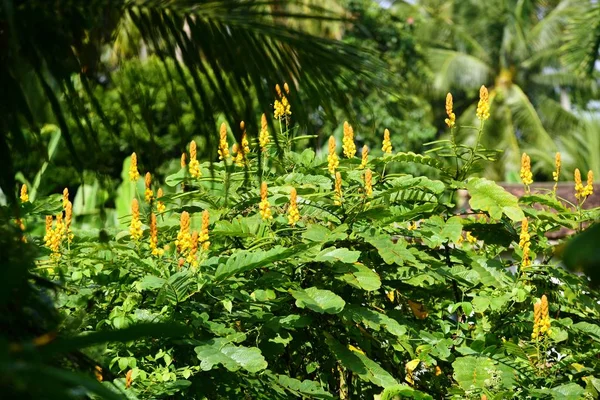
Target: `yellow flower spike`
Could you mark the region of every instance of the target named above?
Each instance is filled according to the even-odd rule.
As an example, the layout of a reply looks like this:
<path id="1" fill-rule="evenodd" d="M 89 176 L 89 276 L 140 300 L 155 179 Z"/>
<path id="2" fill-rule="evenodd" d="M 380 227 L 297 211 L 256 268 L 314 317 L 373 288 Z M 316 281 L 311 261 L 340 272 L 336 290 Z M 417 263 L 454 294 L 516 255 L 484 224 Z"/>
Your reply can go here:
<path id="1" fill-rule="evenodd" d="M 287 83 L 284 83 L 284 91 L 287 92 L 285 93 L 289 95 L 290 91 L 289 87 Z"/>
<path id="2" fill-rule="evenodd" d="M 373 193 L 372 182 L 372 172 L 369 168 L 365 171 L 364 178 L 364 184 L 365 194 L 367 197 L 371 197 Z"/>
<path id="3" fill-rule="evenodd" d="M 297 192 L 295 188 L 292 188 L 290 192 L 290 198 L 288 212 L 288 219 L 289 225 L 294 226 L 299 221 L 300 217 L 300 216 L 297 204 Z"/>
<path id="4" fill-rule="evenodd" d="M 474 236 L 472 235 L 470 231 L 467 231 L 466 236 L 466 240 L 471 244 L 476 244 L 478 239 Z"/>
<path id="5" fill-rule="evenodd" d="M 336 172 L 335 179 L 335 187 L 334 200 L 334 204 L 338 206 L 342 204 L 342 180 L 340 172 Z"/>
<path id="6" fill-rule="evenodd" d="M 390 138 L 390 133 L 388 129 L 384 129 L 384 137 L 383 141 L 382 150 L 384 154 L 391 154 L 392 152 L 392 146 Z"/>
<path id="7" fill-rule="evenodd" d="M 164 253 L 164 249 L 158 247 L 158 234 L 157 219 L 155 214 L 151 212 L 150 219 L 150 243 L 151 255 L 161 257 Z"/>
<path id="8" fill-rule="evenodd" d="M 336 153 L 336 141 L 334 137 L 330 135 L 329 142 L 329 151 L 327 159 L 328 161 L 328 169 L 331 174 L 334 174 L 336 169 L 339 165 L 339 159 Z"/>
<path id="9" fill-rule="evenodd" d="M 68 201 L 69 203 L 69 193 L 68 188 L 64 188 L 63 193 L 62 200 L 63 198 L 63 209 L 66 209 L 67 203 Z"/>
<path id="10" fill-rule="evenodd" d="M 180 218 L 180 229 L 177 236 L 176 245 L 178 253 L 182 255 L 187 255 L 189 251 L 192 247 L 191 239 L 190 226 L 190 214 L 186 211 L 182 211 Z"/>
<path id="11" fill-rule="evenodd" d="M 67 202 L 65 206 L 65 230 L 68 243 L 71 244 L 74 237 L 74 236 L 71 230 L 72 218 L 72 204 L 68 199 Z"/>
<path id="12" fill-rule="evenodd" d="M 522 250 L 523 255 L 522 256 L 521 268 L 526 268 L 531 265 L 530 252 L 530 235 L 528 231 L 528 221 L 526 217 L 522 222 L 520 236 L 519 246 Z"/>
<path id="13" fill-rule="evenodd" d="M 163 213 L 166 209 L 166 207 L 163 201 L 157 201 L 157 210 L 159 213 Z M 157 192 L 157 199 L 159 199 L 164 196 L 162 188 L 159 188 Z"/>
<path id="14" fill-rule="evenodd" d="M 22 203 L 28 202 L 29 201 L 29 197 L 27 187 L 24 183 L 21 187 L 20 194 L 20 199 Z"/>
<path id="15" fill-rule="evenodd" d="M 153 199 L 154 195 L 152 190 L 151 187 L 152 178 L 150 172 L 147 172 L 145 176 L 145 200 L 147 203 L 151 203 Z"/>
<path id="16" fill-rule="evenodd" d="M 45 218 L 45 235 L 43 241 L 44 239 L 45 245 L 46 247 L 50 247 L 51 240 L 53 233 L 53 216 L 49 215 L 48 214 Z"/>
<path id="17" fill-rule="evenodd" d="M 220 138 L 218 152 L 219 156 L 219 160 L 226 160 L 229 156 L 229 146 L 227 140 L 227 127 L 225 123 L 223 122 L 220 127 Z"/>
<path id="18" fill-rule="evenodd" d="M 456 117 L 453 111 L 453 98 L 451 93 L 447 93 L 445 107 L 448 118 L 445 119 L 445 122 L 449 128 L 454 128 L 455 124 Z"/>
<path id="19" fill-rule="evenodd" d="M 133 152 L 131 156 L 130 166 L 129 173 L 129 177 L 131 182 L 135 182 L 139 179 L 140 175 L 138 169 L 138 163 L 137 156 L 135 152 Z"/>
<path id="20" fill-rule="evenodd" d="M 208 210 L 204 210 L 202 214 L 202 222 L 201 231 L 198 239 L 204 251 L 208 250 L 208 249 L 210 245 L 209 236 L 209 232 L 210 216 Z"/>
<path id="21" fill-rule="evenodd" d="M 593 179 L 594 179 L 592 170 L 589 170 L 587 176 L 587 185 L 584 187 L 583 194 L 585 197 L 589 196 L 593 194 Z"/>
<path id="22" fill-rule="evenodd" d="M 367 146 L 368 145 L 364 145 L 362 149 L 361 156 L 361 163 L 359 167 L 359 169 L 364 169 L 366 166 L 368 162 L 368 154 L 369 150 Z"/>
<path id="23" fill-rule="evenodd" d="M 267 150 L 267 146 L 270 141 L 267 122 L 266 115 L 263 113 L 261 117 L 261 129 L 259 135 L 259 145 L 262 152 L 266 152 Z"/>
<path id="24" fill-rule="evenodd" d="M 268 191 L 267 184 L 264 180 L 261 184 L 260 194 L 261 198 L 259 205 L 260 214 L 263 220 L 269 220 L 273 218 L 272 215 L 270 205 L 268 199 Z"/>
<path id="25" fill-rule="evenodd" d="M 533 176 L 531 170 L 531 161 L 529 156 L 525 153 L 523 153 L 521 159 L 521 164 L 520 177 L 524 185 L 525 185 L 526 193 L 529 193 L 529 187 L 533 182 Z"/>
<path id="26" fill-rule="evenodd" d="M 195 269 L 198 265 L 197 253 L 198 249 L 198 241 L 199 235 L 197 231 L 194 231 L 191 236 L 190 239 L 190 244 L 191 244 L 189 252 L 186 258 L 186 260 L 190 265 L 191 267 Z"/>
<path id="27" fill-rule="evenodd" d="M 344 155 L 348 158 L 353 158 L 356 153 L 356 147 L 354 141 L 354 134 L 352 126 L 345 120 L 343 131 L 343 151 Z"/>
<path id="28" fill-rule="evenodd" d="M 585 188 L 582 183 L 581 175 L 580 171 L 577 167 L 574 172 L 575 190 L 575 197 L 578 199 L 582 199 L 586 196 L 584 196 Z"/>
<path id="29" fill-rule="evenodd" d="M 532 339 L 534 340 L 538 339 L 538 338 L 540 334 L 539 329 L 541 320 L 542 320 L 541 306 L 541 302 L 539 299 L 534 305 L 534 322 L 532 334 Z"/>
<path id="30" fill-rule="evenodd" d="M 555 182 L 555 184 L 553 188 L 553 192 L 556 193 L 560 174 L 561 168 L 561 156 L 559 152 L 558 151 L 555 155 L 555 171 L 553 171 L 553 179 Z"/>
<path id="31" fill-rule="evenodd" d="M 548 301 L 546 295 L 542 295 L 541 300 L 541 309 L 540 313 L 542 318 L 540 322 L 540 333 L 545 334 L 543 333 L 548 333 L 550 326 L 549 308 Z"/>
<path id="32" fill-rule="evenodd" d="M 198 178 L 202 175 L 201 173 L 199 161 L 197 159 L 197 147 L 196 143 L 193 139 L 190 143 L 190 148 L 189 153 L 190 151 L 189 171 L 190 175 L 194 178 Z"/>
<path id="33" fill-rule="evenodd" d="M 276 84 L 275 87 L 276 92 L 278 97 L 281 98 L 282 96 L 282 92 L 279 84 Z"/>
<path id="34" fill-rule="evenodd" d="M 142 237 L 142 230 L 141 226 L 142 226 L 140 219 L 139 205 L 138 200 L 134 198 L 131 203 L 132 217 L 130 225 L 130 235 L 132 240 L 137 241 Z"/>
<path id="35" fill-rule="evenodd" d="M 180 160 L 180 166 L 181 168 L 185 168 L 186 166 L 186 153 L 182 153 Z"/>
<path id="36" fill-rule="evenodd" d="M 490 113 L 489 94 L 487 89 L 483 84 L 480 89 L 480 99 L 478 103 L 476 114 L 478 118 L 482 121 L 486 120 L 490 117 Z"/>

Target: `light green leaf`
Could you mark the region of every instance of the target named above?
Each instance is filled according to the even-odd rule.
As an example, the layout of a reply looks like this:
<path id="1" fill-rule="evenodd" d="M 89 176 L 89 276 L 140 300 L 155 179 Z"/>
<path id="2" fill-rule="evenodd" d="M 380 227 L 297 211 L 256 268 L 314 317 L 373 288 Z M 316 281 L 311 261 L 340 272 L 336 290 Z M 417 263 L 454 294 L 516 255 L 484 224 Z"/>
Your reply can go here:
<path id="1" fill-rule="evenodd" d="M 351 320 L 356 323 L 360 323 L 371 329 L 378 331 L 383 328 L 384 329 L 396 337 L 403 337 L 406 333 L 406 328 L 393 319 L 382 313 L 362 307 L 354 306 L 346 308 L 343 312 L 343 317 Z"/>
<path id="2" fill-rule="evenodd" d="M 308 225 L 307 230 L 303 233 L 302 237 L 305 239 L 323 244 L 327 242 L 332 242 L 340 240 L 344 240 L 348 235 L 344 232 L 347 227 L 346 225 L 342 225 L 338 227 L 333 231 L 330 230 L 324 226 L 317 224 Z"/>
<path id="3" fill-rule="evenodd" d="M 523 211 L 519 207 L 517 198 L 513 195 L 505 190 L 494 182 L 483 178 L 473 178 L 468 181 L 467 188 L 471 197 L 469 203 L 474 210 L 478 210 L 487 211 L 493 219 L 500 219 L 503 214 L 515 221 L 520 221 L 525 218 Z"/>
<path id="4" fill-rule="evenodd" d="M 490 358 L 467 356 L 458 358 L 453 362 L 454 376 L 455 379 L 463 389 L 467 390 L 473 387 L 481 389 L 485 387 L 485 381 L 492 377 L 491 371 L 494 371 L 494 363 Z"/>
<path id="5" fill-rule="evenodd" d="M 319 289 L 315 287 L 312 287 L 307 289 L 291 290 L 290 293 L 296 300 L 296 306 L 302 308 L 306 308 L 319 313 L 323 313 L 336 314 L 342 311 L 346 303 L 341 297 L 330 291 Z"/>
<path id="6" fill-rule="evenodd" d="M 328 247 L 320 252 L 313 261 L 320 262 L 330 262 L 355 263 L 359 258 L 361 253 L 358 251 L 353 251 L 346 248 L 342 248 Z"/>
<path id="7" fill-rule="evenodd" d="M 260 348 L 252 347 L 237 346 L 227 342 L 227 339 L 214 339 L 194 348 L 198 358 L 201 362 L 201 369 L 205 371 L 211 370 L 214 366 L 220 364 L 231 371 L 236 371 L 242 368 L 247 371 L 252 373 L 256 373 L 267 368 L 267 362 L 262 355 Z"/>
<path id="8" fill-rule="evenodd" d="M 384 370 L 380 365 L 373 361 L 365 355 L 357 351 L 351 351 L 336 340 L 329 334 L 325 332 L 325 341 L 335 356 L 341 363 L 346 368 L 358 375 L 360 379 L 370 382 L 381 387 L 390 387 L 398 384 L 391 374 Z"/>
<path id="9" fill-rule="evenodd" d="M 352 264 L 337 265 L 334 272 L 344 274 L 336 276 L 336 278 L 345 282 L 357 288 L 369 291 L 378 290 L 381 286 L 381 281 L 378 274 L 362 264 L 358 263 Z"/>
<path id="10" fill-rule="evenodd" d="M 238 251 L 226 259 L 225 263 L 218 266 L 215 275 L 215 279 L 218 281 L 222 281 L 236 274 L 254 269 L 254 268 L 267 266 L 273 262 L 285 259 L 289 257 L 298 250 L 279 246 L 267 251 L 262 250 L 254 251 Z"/>
<path id="11" fill-rule="evenodd" d="M 390 264 L 396 263 L 398 265 L 403 266 L 407 262 L 416 262 L 414 255 L 408 250 L 406 241 L 402 238 L 398 237 L 396 243 L 393 242 L 391 237 L 383 235 L 372 236 L 368 234 L 362 235 L 366 241 L 375 247 L 385 263 Z"/>

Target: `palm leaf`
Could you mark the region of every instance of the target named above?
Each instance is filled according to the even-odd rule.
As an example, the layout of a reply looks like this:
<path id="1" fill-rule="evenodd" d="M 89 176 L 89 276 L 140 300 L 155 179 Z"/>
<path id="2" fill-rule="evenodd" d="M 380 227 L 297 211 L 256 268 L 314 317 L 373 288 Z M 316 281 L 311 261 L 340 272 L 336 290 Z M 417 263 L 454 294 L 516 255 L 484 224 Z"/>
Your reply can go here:
<path id="1" fill-rule="evenodd" d="M 444 93 L 450 90 L 450 88 L 457 88 L 465 90 L 473 90 L 477 89 L 491 79 L 492 70 L 490 66 L 478 58 L 458 51 L 439 49 L 432 49 L 427 52 L 428 61 L 436 74 L 434 80 L 433 86 L 436 91 Z"/>
<path id="2" fill-rule="evenodd" d="M 592 1 L 579 2 L 577 10 L 569 21 L 566 27 L 565 42 L 561 49 L 563 54 L 562 59 L 571 69 L 577 72 L 581 75 L 591 75 L 593 71 L 600 49 L 600 3 Z"/>

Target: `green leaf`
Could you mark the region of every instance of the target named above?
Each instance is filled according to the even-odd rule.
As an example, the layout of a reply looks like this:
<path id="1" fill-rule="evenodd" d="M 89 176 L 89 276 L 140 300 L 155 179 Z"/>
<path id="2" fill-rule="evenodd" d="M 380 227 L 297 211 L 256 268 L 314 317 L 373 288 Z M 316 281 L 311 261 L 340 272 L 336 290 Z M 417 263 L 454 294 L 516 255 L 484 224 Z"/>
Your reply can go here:
<path id="1" fill-rule="evenodd" d="M 455 379 L 463 389 L 468 390 L 473 387 L 482 389 L 485 388 L 485 381 L 492 377 L 491 371 L 494 371 L 494 363 L 490 358 L 469 356 L 457 358 L 452 364 Z"/>
<path id="2" fill-rule="evenodd" d="M 267 251 L 262 250 L 254 251 L 249 251 L 245 250 L 236 252 L 227 258 L 224 264 L 219 264 L 215 274 L 215 279 L 218 281 L 222 281 L 237 274 L 251 270 L 258 267 L 265 267 L 274 262 L 285 259 L 296 253 L 299 250 L 292 248 L 287 248 L 279 246 Z"/>
<path id="3" fill-rule="evenodd" d="M 360 251 L 353 251 L 346 248 L 340 248 L 330 247 L 321 251 L 314 259 L 314 261 L 319 262 L 338 262 L 347 263 L 351 264 L 357 262 L 357 261 L 361 254 Z"/>
<path id="4" fill-rule="evenodd" d="M 333 242 L 346 239 L 347 235 L 344 230 L 348 227 L 345 225 L 338 226 L 333 232 L 326 227 L 319 224 L 312 224 L 307 226 L 307 230 L 303 233 L 302 237 L 307 240 L 323 244 L 327 242 Z"/>
<path id="5" fill-rule="evenodd" d="M 415 390 L 408 386 L 404 384 L 400 385 L 396 385 L 385 388 L 381 395 L 380 400 L 391 400 L 404 399 L 427 400 L 434 400 L 431 396 L 422 392 Z"/>
<path id="6" fill-rule="evenodd" d="M 329 399 L 333 400 L 334 396 L 322 388 L 319 382 L 308 380 L 301 381 L 286 375 L 276 374 L 269 374 L 275 381 L 279 385 L 290 391 L 296 395 L 300 394 L 313 399 Z"/>
<path id="7" fill-rule="evenodd" d="M 165 179 L 165 183 L 170 187 L 174 187 L 176 186 L 185 180 L 187 172 L 187 168 L 181 168 L 179 171 L 166 177 Z"/>
<path id="8" fill-rule="evenodd" d="M 365 234 L 363 236 L 366 241 L 375 247 L 385 263 L 388 264 L 396 264 L 402 266 L 407 262 L 413 263 L 417 260 L 407 247 L 408 244 L 405 239 L 398 237 L 395 244 L 391 237 L 383 235 L 372 236 Z"/>
<path id="9" fill-rule="evenodd" d="M 345 282 L 357 288 L 369 291 L 378 290 L 381 286 L 381 280 L 378 274 L 362 264 L 358 263 L 350 264 L 336 265 L 334 272 L 344 274 L 336 277 L 336 278 Z"/>
<path id="10" fill-rule="evenodd" d="M 600 326 L 586 322 L 580 322 L 573 325 L 572 324 L 572 329 L 574 329 L 580 332 L 587 334 L 593 338 L 595 340 L 600 342 Z"/>
<path id="11" fill-rule="evenodd" d="M 363 354 L 357 351 L 351 351 L 336 340 L 329 333 L 325 333 L 325 341 L 331 350 L 344 367 L 358 375 L 360 379 L 370 382 L 381 387 L 389 387 L 399 384 L 394 378 L 378 364 Z"/>
<path id="12" fill-rule="evenodd" d="M 258 348 L 254 347 L 237 346 L 230 343 L 225 339 L 217 338 L 206 342 L 194 348 L 198 358 L 201 362 L 200 368 L 204 371 L 211 370 L 214 366 L 220 364 L 231 371 L 236 371 L 242 368 L 247 371 L 252 373 L 256 373 L 267 368 L 267 362 Z"/>
<path id="13" fill-rule="evenodd" d="M 345 309 L 342 314 L 343 317 L 351 320 L 356 323 L 360 323 L 371 329 L 378 331 L 382 328 L 398 338 L 405 336 L 406 328 L 393 319 L 384 314 L 363 307 L 355 306 L 350 306 Z"/>
<path id="14" fill-rule="evenodd" d="M 291 290 L 290 293 L 296 300 L 296 306 L 302 308 L 307 308 L 313 311 L 320 313 L 336 314 L 342 311 L 346 303 L 341 297 L 328 290 L 324 290 L 313 287 L 307 289 Z"/>
<path id="15" fill-rule="evenodd" d="M 499 219 L 504 215 L 514 221 L 520 221 L 525 218 L 523 211 L 519 207 L 517 198 L 492 181 L 482 178 L 472 178 L 467 183 L 467 188 L 471 197 L 469 203 L 474 210 L 487 211 L 493 219 Z"/>

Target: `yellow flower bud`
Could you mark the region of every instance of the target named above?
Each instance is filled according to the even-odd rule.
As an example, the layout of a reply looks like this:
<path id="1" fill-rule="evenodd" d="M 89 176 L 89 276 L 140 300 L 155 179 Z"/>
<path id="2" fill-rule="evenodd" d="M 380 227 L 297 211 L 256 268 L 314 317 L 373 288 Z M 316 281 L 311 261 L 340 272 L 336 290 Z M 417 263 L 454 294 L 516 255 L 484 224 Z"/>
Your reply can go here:
<path id="1" fill-rule="evenodd" d="M 267 122 L 266 115 L 263 113 L 261 117 L 261 130 L 259 134 L 259 145 L 261 149 L 262 152 L 265 152 L 267 150 L 267 146 L 270 141 Z"/>
<path id="2" fill-rule="evenodd" d="M 478 103 L 476 114 L 479 119 L 483 121 L 487 120 L 490 116 L 490 111 L 489 96 L 487 88 L 483 84 L 480 89 L 480 99 Z"/>
<path id="3" fill-rule="evenodd" d="M 292 188 L 290 194 L 290 198 L 288 212 L 288 219 L 289 225 L 294 226 L 299 221 L 300 217 L 300 216 L 297 204 L 297 192 L 295 188 Z"/>
<path id="4" fill-rule="evenodd" d="M 529 193 L 529 187 L 533 182 L 533 176 L 531 170 L 531 164 L 530 157 L 526 153 L 522 153 L 521 164 L 520 176 L 522 181 L 526 188 L 526 192 Z"/>
<path id="5" fill-rule="evenodd" d="M 163 213 L 166 209 L 164 202 L 159 200 L 158 202 L 157 200 L 157 210 L 159 213 Z M 159 188 L 157 192 L 157 199 L 159 199 L 164 196 L 162 188 Z"/>
<path id="6" fill-rule="evenodd" d="M 342 203 L 342 180 L 340 172 L 336 172 L 335 177 L 335 183 L 334 204 L 336 205 L 341 205 Z"/>
<path id="7" fill-rule="evenodd" d="M 369 168 L 365 171 L 364 180 L 364 184 L 365 194 L 367 197 L 371 197 L 373 193 L 372 184 L 372 172 Z"/>
<path id="8" fill-rule="evenodd" d="M 264 180 L 261 184 L 261 188 L 260 192 L 261 200 L 259 204 L 259 211 L 261 216 L 263 220 L 269 220 L 273 218 L 272 215 L 270 205 L 268 199 L 267 183 Z"/>
<path id="9" fill-rule="evenodd" d="M 334 137 L 330 135 L 329 142 L 329 151 L 327 159 L 328 161 L 328 169 L 331 174 L 334 174 L 336 169 L 339 165 L 339 159 L 336 153 L 336 142 Z"/>
<path id="10" fill-rule="evenodd" d="M 153 199 L 154 194 L 151 188 L 151 184 L 152 178 L 150 172 L 147 172 L 145 176 L 145 200 L 147 203 L 151 203 Z"/>
<path id="11" fill-rule="evenodd" d="M 352 126 L 345 120 L 343 131 L 343 152 L 346 157 L 350 158 L 354 157 L 356 151 L 356 147 L 354 141 L 354 134 Z"/>
<path id="12" fill-rule="evenodd" d="M 135 152 L 133 152 L 131 156 L 129 175 L 130 181 L 134 182 L 138 180 L 140 176 L 139 174 L 138 167 L 137 156 Z"/>
<path id="13" fill-rule="evenodd" d="M 134 198 L 132 201 L 131 207 L 132 213 L 132 217 L 130 225 L 130 235 L 133 241 L 138 241 L 142 236 L 142 230 L 141 226 L 142 226 L 140 219 L 139 206 L 138 200 Z"/>
<path id="14" fill-rule="evenodd" d="M 27 189 L 27 187 L 24 183 L 21 187 L 20 194 L 20 198 L 22 203 L 28 202 L 29 201 L 29 197 Z"/>
<path id="15" fill-rule="evenodd" d="M 210 216 L 208 210 L 204 210 L 202 214 L 202 222 L 201 231 L 199 237 L 199 242 L 201 245 L 203 250 L 207 251 L 210 245 L 209 236 L 209 232 Z"/>
<path id="16" fill-rule="evenodd" d="M 369 150 L 367 146 L 365 144 L 362 149 L 361 156 L 361 163 L 359 167 L 359 169 L 363 169 L 367 166 L 368 160 L 368 154 Z"/>
<path id="17" fill-rule="evenodd" d="M 445 122 L 449 128 L 453 128 L 455 125 L 456 116 L 453 112 L 453 98 L 451 93 L 448 93 L 446 97 L 446 103 L 445 105 L 446 113 L 449 117 L 445 119 Z"/>
<path id="18" fill-rule="evenodd" d="M 220 138 L 218 152 L 219 156 L 219 160 L 226 160 L 229 156 L 229 148 L 227 140 L 227 127 L 225 123 L 222 123 L 220 127 Z"/>
<path id="19" fill-rule="evenodd" d="M 197 147 L 196 143 L 193 139 L 190 143 L 190 152 L 189 171 L 190 175 L 194 178 L 198 178 L 202 176 L 199 162 L 197 159 Z"/>
<path id="20" fill-rule="evenodd" d="M 392 152 L 392 146 L 390 138 L 390 133 L 388 129 L 384 129 L 384 136 L 382 150 L 384 154 L 391 154 Z"/>

